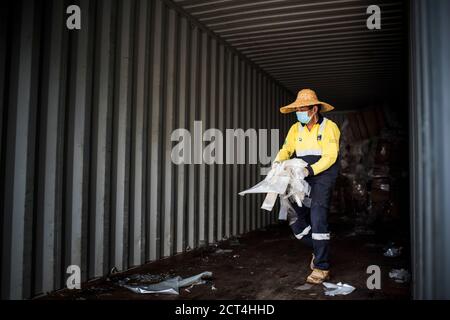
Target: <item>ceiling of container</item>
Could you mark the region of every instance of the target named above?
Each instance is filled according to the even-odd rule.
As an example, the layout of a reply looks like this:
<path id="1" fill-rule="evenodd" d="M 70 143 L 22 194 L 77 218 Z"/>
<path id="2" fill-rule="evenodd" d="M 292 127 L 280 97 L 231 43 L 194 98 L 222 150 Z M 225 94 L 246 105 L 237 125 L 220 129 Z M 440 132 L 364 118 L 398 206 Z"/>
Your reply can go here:
<path id="1" fill-rule="evenodd" d="M 404 82 L 405 18 L 405 4 L 401 1 L 345 0 L 321 1 L 299 0 L 173 0 L 180 6 L 204 25 L 270 74 L 283 85 L 295 93 L 300 89 L 308 87 L 316 90 L 320 98 L 334 105 L 341 110 L 362 107 L 389 99 L 392 94 L 403 88 L 400 84 Z M 368 30 L 366 22 L 370 14 L 366 13 L 368 6 L 377 4 L 381 9 L 381 30 Z"/>

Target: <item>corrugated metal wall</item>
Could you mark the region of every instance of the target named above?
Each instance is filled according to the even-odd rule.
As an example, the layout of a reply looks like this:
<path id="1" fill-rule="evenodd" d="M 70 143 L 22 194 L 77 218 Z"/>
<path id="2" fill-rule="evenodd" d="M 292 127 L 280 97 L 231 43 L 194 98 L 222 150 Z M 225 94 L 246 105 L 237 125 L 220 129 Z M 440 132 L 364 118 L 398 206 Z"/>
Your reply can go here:
<path id="1" fill-rule="evenodd" d="M 114 266 L 121 270 L 224 238 L 264 226 L 275 221 L 275 216 L 260 211 L 261 196 L 238 197 L 237 192 L 260 181 L 260 165 L 174 165 L 170 159 L 172 145 L 170 135 L 175 128 L 187 128 L 193 132 L 194 119 L 203 121 L 203 128 L 281 128 L 280 139 L 285 135 L 292 119 L 279 114 L 277 108 L 292 98 L 291 94 L 254 65 L 167 1 L 128 0 L 34 1 L 4 1 L 0 13 L 0 104 L 1 236 L 1 298 L 25 298 L 65 286 L 67 265 L 81 265 L 83 280 L 106 274 Z M 82 30 L 66 30 L 66 7 L 71 4 L 81 5 Z"/>
<path id="2" fill-rule="evenodd" d="M 446 0 L 416 0 L 411 3 L 411 40 L 410 125 L 411 193 L 411 210 L 413 287 L 413 294 L 415 299 L 450 299 L 450 232 L 450 165 L 450 145 L 448 141 L 450 134 L 450 88 L 450 2 Z"/>

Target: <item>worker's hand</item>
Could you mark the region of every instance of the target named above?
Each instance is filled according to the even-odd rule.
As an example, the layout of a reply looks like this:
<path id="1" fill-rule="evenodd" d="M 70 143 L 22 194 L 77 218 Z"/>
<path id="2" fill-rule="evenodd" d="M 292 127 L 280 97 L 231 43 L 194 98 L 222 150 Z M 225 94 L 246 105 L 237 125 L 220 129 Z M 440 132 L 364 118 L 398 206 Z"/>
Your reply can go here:
<path id="1" fill-rule="evenodd" d="M 276 169 L 280 164 L 280 162 L 279 161 L 275 161 L 274 163 L 273 161 L 272 168 L 272 169 Z"/>
<path id="2" fill-rule="evenodd" d="M 305 176 L 305 178 L 309 176 L 309 172 L 307 168 L 303 168 L 304 178 Z"/>

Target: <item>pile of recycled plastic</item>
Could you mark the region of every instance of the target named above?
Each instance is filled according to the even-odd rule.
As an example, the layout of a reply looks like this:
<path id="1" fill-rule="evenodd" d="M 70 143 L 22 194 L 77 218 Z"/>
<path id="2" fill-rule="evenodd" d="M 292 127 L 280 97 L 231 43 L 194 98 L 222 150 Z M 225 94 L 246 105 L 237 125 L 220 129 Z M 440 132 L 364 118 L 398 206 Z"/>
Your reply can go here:
<path id="1" fill-rule="evenodd" d="M 292 207 L 291 202 L 295 203 L 300 207 L 304 205 L 309 208 L 312 200 L 309 198 L 310 190 L 310 186 L 306 180 L 305 182 L 305 170 L 307 163 L 300 159 L 293 159 L 285 161 L 270 170 L 265 179 L 253 187 L 238 194 L 242 196 L 246 194 L 257 193 L 267 193 L 266 197 L 261 207 L 263 210 L 272 211 L 278 197 L 280 198 L 280 205 L 279 220 L 287 220 L 288 216 L 295 216 L 295 209 Z"/>

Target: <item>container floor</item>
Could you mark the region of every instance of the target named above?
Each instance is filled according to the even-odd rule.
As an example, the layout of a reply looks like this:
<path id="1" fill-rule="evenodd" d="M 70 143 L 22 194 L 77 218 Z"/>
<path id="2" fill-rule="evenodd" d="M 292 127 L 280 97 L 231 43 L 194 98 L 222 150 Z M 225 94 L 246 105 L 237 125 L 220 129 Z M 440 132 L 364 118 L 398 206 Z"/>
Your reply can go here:
<path id="1" fill-rule="evenodd" d="M 81 290 L 62 290 L 40 298 L 44 299 L 161 299 L 279 299 L 283 300 L 316 299 L 410 299 L 410 289 L 409 284 L 394 282 L 388 275 L 391 269 L 409 268 L 409 258 L 406 249 L 400 257 L 384 257 L 383 252 L 385 238 L 373 235 L 356 235 L 350 230 L 335 224 L 332 229 L 332 278 L 330 282 L 344 282 L 357 288 L 354 292 L 346 296 L 329 297 L 324 295 L 323 286 L 317 285 L 308 290 L 302 291 L 295 288 L 303 284 L 310 271 L 309 266 L 311 251 L 294 238 L 287 224 L 282 223 L 251 232 L 239 237 L 147 264 L 123 273 L 116 273 L 107 277 L 83 284 Z M 181 288 L 178 295 L 154 294 L 136 294 L 118 285 L 117 280 L 135 274 L 145 274 L 188 277 L 204 271 L 211 271 L 214 277 L 203 284 L 187 288 Z M 369 265 L 378 265 L 381 270 L 381 290 L 369 290 L 365 284 L 369 275 L 366 271 Z M 403 239 L 393 239 L 400 244 Z M 217 249 L 224 249 L 221 254 Z"/>

